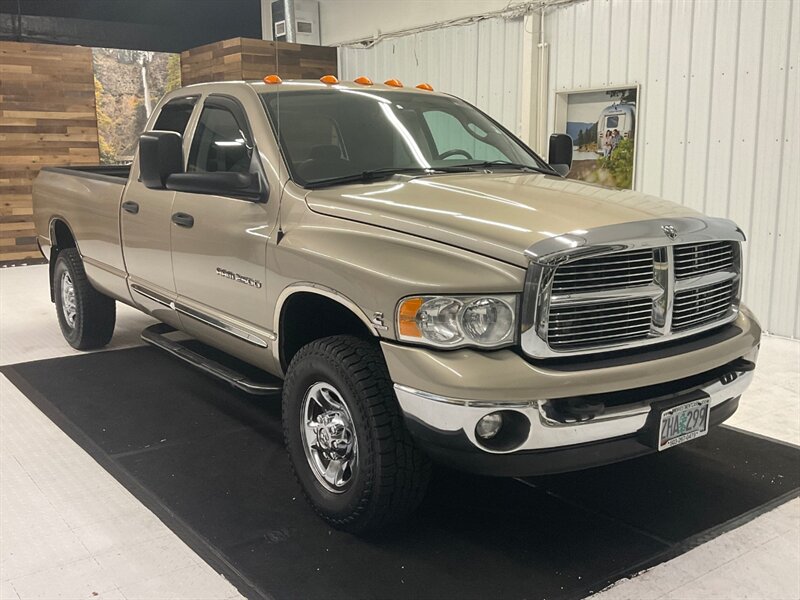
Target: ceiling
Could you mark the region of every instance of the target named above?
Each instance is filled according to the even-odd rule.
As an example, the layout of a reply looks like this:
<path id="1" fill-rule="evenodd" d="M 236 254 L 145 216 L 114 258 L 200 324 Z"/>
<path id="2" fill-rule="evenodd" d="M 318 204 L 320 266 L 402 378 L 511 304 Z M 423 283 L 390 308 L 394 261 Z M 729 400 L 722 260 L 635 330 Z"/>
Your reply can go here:
<path id="1" fill-rule="evenodd" d="M 177 52 L 208 43 L 235 37 L 261 38 L 261 21 L 260 0 L 0 0 L 0 39 L 21 41 L 70 44 L 87 46 Z"/>

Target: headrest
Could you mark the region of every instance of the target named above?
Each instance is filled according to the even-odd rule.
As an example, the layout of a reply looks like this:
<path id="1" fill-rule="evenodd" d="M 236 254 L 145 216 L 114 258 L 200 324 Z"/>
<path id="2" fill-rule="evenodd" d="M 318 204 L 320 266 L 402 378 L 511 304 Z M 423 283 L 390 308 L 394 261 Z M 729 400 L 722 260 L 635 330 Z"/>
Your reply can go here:
<path id="1" fill-rule="evenodd" d="M 309 155 L 309 159 L 322 160 L 336 160 L 341 159 L 341 152 L 338 146 L 334 145 L 319 145 L 311 148 Z"/>

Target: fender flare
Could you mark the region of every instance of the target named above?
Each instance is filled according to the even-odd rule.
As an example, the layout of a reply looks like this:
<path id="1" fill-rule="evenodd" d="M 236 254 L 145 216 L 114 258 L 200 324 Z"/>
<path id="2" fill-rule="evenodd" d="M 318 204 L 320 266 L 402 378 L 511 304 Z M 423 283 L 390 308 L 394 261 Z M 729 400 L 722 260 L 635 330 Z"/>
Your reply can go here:
<path id="1" fill-rule="evenodd" d="M 276 341 L 272 346 L 274 356 L 276 364 L 280 364 L 280 350 L 281 344 L 280 340 L 281 322 L 284 306 L 291 297 L 298 293 L 309 293 L 328 298 L 342 305 L 355 315 L 367 328 L 373 336 L 380 337 L 379 331 L 360 307 L 348 297 L 331 288 L 310 282 L 297 282 L 284 288 L 278 296 L 275 306 L 273 325 L 273 330 L 277 336 Z"/>
<path id="2" fill-rule="evenodd" d="M 59 248 L 55 232 L 56 222 L 62 222 L 69 232 L 75 244 L 75 247 L 81 257 L 82 255 L 73 229 L 65 217 L 58 215 L 52 215 L 48 224 L 48 232 L 50 244 L 49 260 L 48 261 L 50 297 L 51 302 L 55 302 L 55 295 L 53 279 L 55 264 Z"/>

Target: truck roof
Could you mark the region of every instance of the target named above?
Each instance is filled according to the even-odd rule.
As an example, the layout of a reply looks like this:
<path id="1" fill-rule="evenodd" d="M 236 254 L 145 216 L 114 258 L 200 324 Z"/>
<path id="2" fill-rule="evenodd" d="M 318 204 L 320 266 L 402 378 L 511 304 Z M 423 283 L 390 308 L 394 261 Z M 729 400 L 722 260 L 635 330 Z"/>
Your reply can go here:
<path id="1" fill-rule="evenodd" d="M 185 90 L 193 88 L 216 86 L 223 84 L 237 84 L 246 85 L 252 88 L 258 93 L 275 93 L 281 91 L 307 91 L 323 89 L 355 90 L 364 91 L 386 91 L 442 95 L 446 94 L 423 88 L 418 88 L 414 86 L 405 86 L 399 87 L 382 83 L 363 84 L 352 81 L 339 81 L 335 84 L 325 83 L 318 79 L 295 79 L 293 80 L 284 80 L 279 83 L 266 83 L 260 80 L 223 81 L 192 84 L 180 89 Z"/>

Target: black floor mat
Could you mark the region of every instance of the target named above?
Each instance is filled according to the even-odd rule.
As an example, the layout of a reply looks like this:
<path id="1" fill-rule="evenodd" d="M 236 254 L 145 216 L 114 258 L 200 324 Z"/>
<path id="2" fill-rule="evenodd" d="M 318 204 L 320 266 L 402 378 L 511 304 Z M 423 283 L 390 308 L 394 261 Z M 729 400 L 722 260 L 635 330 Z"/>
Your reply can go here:
<path id="1" fill-rule="evenodd" d="M 427 499 L 412 522 L 390 536 L 366 541 L 330 529 L 308 508 L 291 476 L 283 449 L 278 400 L 250 397 L 212 379 L 155 348 L 140 348 L 40 361 L 1 368 L 3 373 L 55 422 L 248 598 L 577 598 L 650 565 L 660 562 L 797 494 L 800 489 L 800 449 L 722 427 L 702 439 L 664 453 L 588 471 L 523 480 L 478 478 L 439 469 Z"/>

